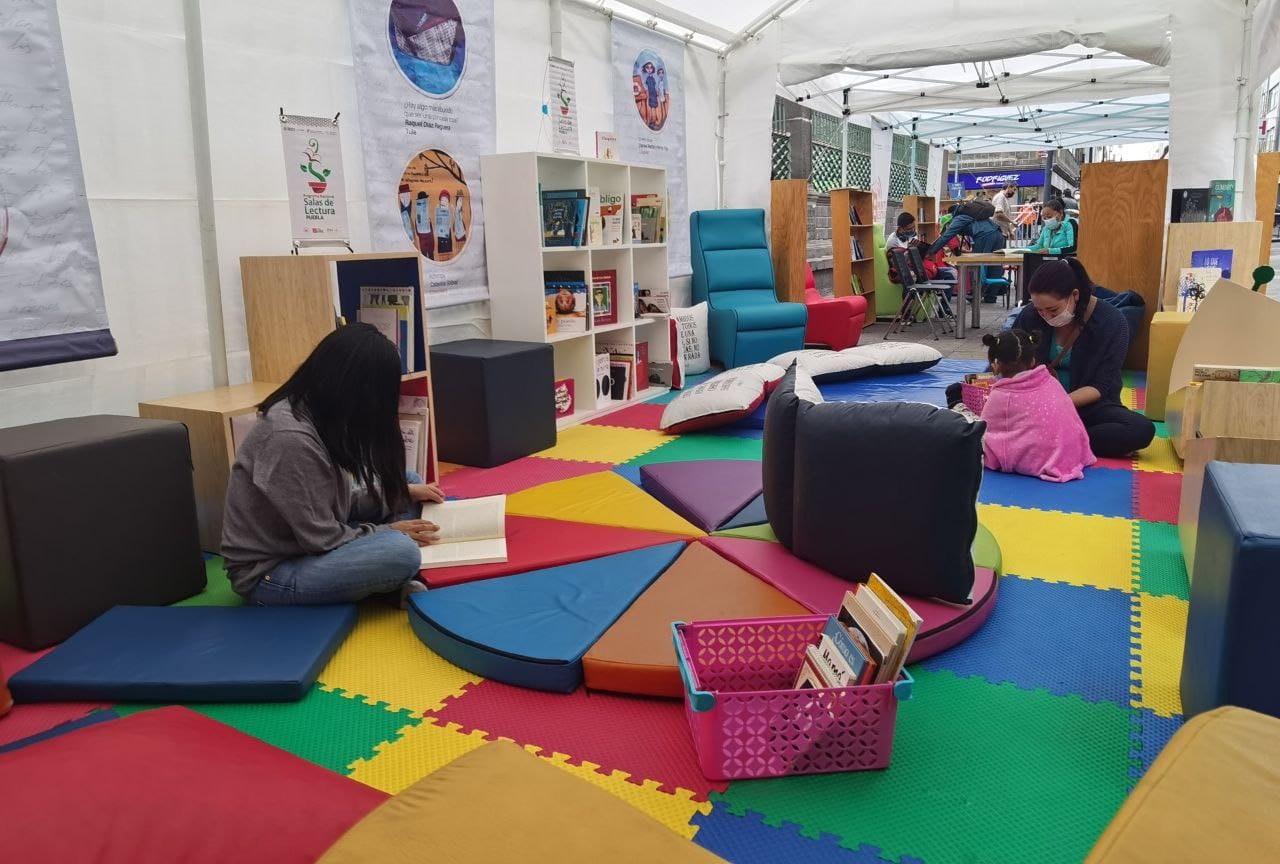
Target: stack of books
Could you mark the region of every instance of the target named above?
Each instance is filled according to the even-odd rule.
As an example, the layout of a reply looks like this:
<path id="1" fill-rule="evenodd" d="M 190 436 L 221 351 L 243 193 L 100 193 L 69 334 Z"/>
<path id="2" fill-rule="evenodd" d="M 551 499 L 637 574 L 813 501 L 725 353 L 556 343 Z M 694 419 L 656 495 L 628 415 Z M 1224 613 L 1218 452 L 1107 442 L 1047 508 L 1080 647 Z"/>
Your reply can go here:
<path id="1" fill-rule="evenodd" d="M 818 689 L 894 682 L 901 672 L 922 622 L 920 616 L 875 573 L 868 582 L 846 593 L 839 612 L 829 617 L 817 643 L 808 647 L 794 685 L 796 689 Z"/>
<path id="2" fill-rule="evenodd" d="M 648 194 L 635 194 L 631 196 L 632 243 L 664 243 L 666 239 L 666 214 L 663 196 L 650 193 Z"/>
<path id="3" fill-rule="evenodd" d="M 399 399 L 399 411 L 398 420 L 405 450 L 406 468 L 429 480 L 431 474 L 429 467 L 431 454 L 429 409 L 428 398 L 424 396 L 409 396 L 401 395 Z"/>

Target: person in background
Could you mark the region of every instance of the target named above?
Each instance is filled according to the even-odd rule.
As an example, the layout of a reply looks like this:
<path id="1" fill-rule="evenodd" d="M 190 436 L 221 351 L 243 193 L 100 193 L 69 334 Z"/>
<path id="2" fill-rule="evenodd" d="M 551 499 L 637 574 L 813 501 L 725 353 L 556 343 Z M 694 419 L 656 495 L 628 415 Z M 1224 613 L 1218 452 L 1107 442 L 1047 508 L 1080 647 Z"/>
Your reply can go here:
<path id="1" fill-rule="evenodd" d="M 443 501 L 441 489 L 406 471 L 405 450 L 398 420 L 401 369 L 398 349 L 373 326 L 361 323 L 339 327 L 323 339 L 290 378 L 261 404 L 258 419 L 238 450 L 228 485 L 221 547 L 233 589 L 252 604 L 265 606 L 350 603 L 372 595 L 386 595 L 403 603 L 409 593 L 426 588 L 416 578 L 422 562 L 419 547 L 436 541 L 439 527 L 414 515 L 422 503 Z"/>
<path id="2" fill-rule="evenodd" d="M 1037 220 L 1038 198 L 1033 196 L 1028 202 L 1024 202 L 1019 208 L 1017 219 L 1017 243 L 1023 247 L 1032 241 L 1032 232 Z"/>
<path id="3" fill-rule="evenodd" d="M 1122 458 L 1148 446 L 1155 435 L 1155 425 L 1146 417 L 1125 407 L 1121 402 L 1122 368 L 1129 344 L 1129 326 L 1120 310 L 1094 296 L 1092 280 L 1078 258 L 1066 258 L 1041 264 L 1029 284 L 1031 303 L 1022 307 L 1012 327 L 1036 334 L 1036 360 L 1047 365 L 1072 400 L 1088 434 L 1092 453 L 1101 458 Z"/>
<path id="4" fill-rule="evenodd" d="M 1074 225 L 1066 215 L 1067 207 L 1062 199 L 1050 199 L 1042 208 L 1043 228 L 1037 241 L 1037 252 L 1042 254 L 1057 255 L 1075 254 L 1076 249 L 1076 241 Z"/>
<path id="5" fill-rule="evenodd" d="M 915 216 L 909 212 L 904 211 L 898 214 L 895 230 L 888 232 L 886 236 L 886 249 L 906 249 L 917 236 Z"/>
<path id="6" fill-rule="evenodd" d="M 1006 247 L 1005 234 L 991 221 L 996 211 L 990 202 L 975 201 L 960 205 L 954 217 L 937 239 L 923 253 L 926 258 L 933 257 L 956 237 L 966 237 L 970 239 L 972 251 L 976 253 L 990 253 Z M 984 289 L 983 302 L 995 302 L 996 295 Z M 1000 267 L 988 267 L 987 271 L 990 277 L 998 277 L 1001 271 Z"/>
<path id="7" fill-rule="evenodd" d="M 1060 200 L 1064 203 L 1067 210 L 1079 212 L 1080 205 L 1075 193 L 1070 187 L 1064 190 Z"/>
<path id="8" fill-rule="evenodd" d="M 1006 240 L 1013 239 L 1017 217 L 1016 201 L 1017 197 L 1017 183 L 1010 179 L 993 198 L 992 203 L 995 208 L 995 214 L 993 219 L 1005 236 Z"/>
<path id="9" fill-rule="evenodd" d="M 983 440 L 985 466 L 993 470 L 1021 474 L 1052 482 L 1064 482 L 1083 478 L 1083 468 L 1096 463 L 1086 430 L 1070 398 L 1047 367 L 1038 363 L 1035 352 L 1040 335 L 1015 329 L 997 334 L 984 334 L 982 341 L 987 347 L 991 370 L 996 376 L 980 415 L 974 415 L 961 405 L 961 385 L 953 384 L 947 390 L 948 406 L 971 419 L 982 419 L 987 425 Z"/>

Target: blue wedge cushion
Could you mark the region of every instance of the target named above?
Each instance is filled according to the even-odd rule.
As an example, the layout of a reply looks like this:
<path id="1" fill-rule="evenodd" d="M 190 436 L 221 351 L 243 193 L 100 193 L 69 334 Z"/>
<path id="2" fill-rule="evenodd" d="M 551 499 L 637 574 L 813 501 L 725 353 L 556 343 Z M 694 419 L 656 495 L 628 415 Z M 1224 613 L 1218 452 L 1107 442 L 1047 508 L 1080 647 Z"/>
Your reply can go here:
<path id="1" fill-rule="evenodd" d="M 114 607 L 10 679 L 14 698 L 22 702 L 68 700 L 193 702 L 290 701 L 301 699 L 356 622 L 355 606 L 252 607 Z"/>
<path id="2" fill-rule="evenodd" d="M 982 439 L 986 424 L 968 422 L 954 412 L 918 403 L 861 403 L 823 402 L 799 414 L 795 429 L 792 551 L 801 558 L 851 582 L 863 582 L 875 571 L 899 593 L 960 603 L 967 601 L 975 579 L 971 548 L 977 529 L 976 501 L 982 476 Z M 847 458 L 852 441 L 879 457 L 871 462 Z M 768 445 L 770 416 L 766 415 L 765 441 Z"/>

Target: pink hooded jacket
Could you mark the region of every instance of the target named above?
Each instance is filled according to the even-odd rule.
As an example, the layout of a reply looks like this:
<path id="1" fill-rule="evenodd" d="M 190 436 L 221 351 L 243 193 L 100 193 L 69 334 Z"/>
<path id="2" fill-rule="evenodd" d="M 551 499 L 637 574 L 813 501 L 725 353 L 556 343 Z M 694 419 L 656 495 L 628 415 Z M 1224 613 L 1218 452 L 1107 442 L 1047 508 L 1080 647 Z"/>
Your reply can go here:
<path id="1" fill-rule="evenodd" d="M 1096 462 L 1083 424 L 1069 396 L 1046 365 L 1040 366 L 994 383 L 981 415 L 988 425 L 984 438 L 985 466 L 994 470 L 1027 475 L 1051 482 L 1064 482 L 1083 477 L 1083 468 Z"/>

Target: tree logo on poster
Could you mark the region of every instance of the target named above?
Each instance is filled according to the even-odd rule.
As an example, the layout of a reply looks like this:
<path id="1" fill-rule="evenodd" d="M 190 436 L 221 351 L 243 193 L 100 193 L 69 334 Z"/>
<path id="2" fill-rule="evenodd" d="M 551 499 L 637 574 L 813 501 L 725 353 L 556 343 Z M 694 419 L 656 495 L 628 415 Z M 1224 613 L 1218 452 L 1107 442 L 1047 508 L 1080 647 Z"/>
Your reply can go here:
<path id="1" fill-rule="evenodd" d="M 408 82 L 426 96 L 440 99 L 449 97 L 457 88 L 464 74 L 467 58 L 466 36 L 461 15 L 453 0 L 393 0 L 390 5 L 388 20 L 388 43 L 395 63 Z"/>
<path id="2" fill-rule="evenodd" d="M 299 166 L 301 171 L 308 176 L 307 184 L 315 195 L 321 195 L 326 191 L 328 184 L 328 179 L 331 174 L 331 169 L 324 167 L 321 160 L 319 140 L 311 137 L 308 142 L 307 148 L 303 153 L 307 161 Z"/>
<path id="3" fill-rule="evenodd" d="M 662 130 L 670 113 L 671 95 L 668 84 L 666 66 L 662 58 L 653 50 L 646 48 L 640 51 L 633 65 L 633 94 L 637 111 L 641 119 L 650 130 L 657 132 Z"/>
<path id="4" fill-rule="evenodd" d="M 427 149 L 414 156 L 404 170 L 399 188 L 399 205 L 404 228 L 413 246 L 425 257 L 437 263 L 445 264 L 456 260 L 464 251 L 471 233 L 471 197 L 469 187 L 459 164 L 448 152 L 438 149 Z"/>

